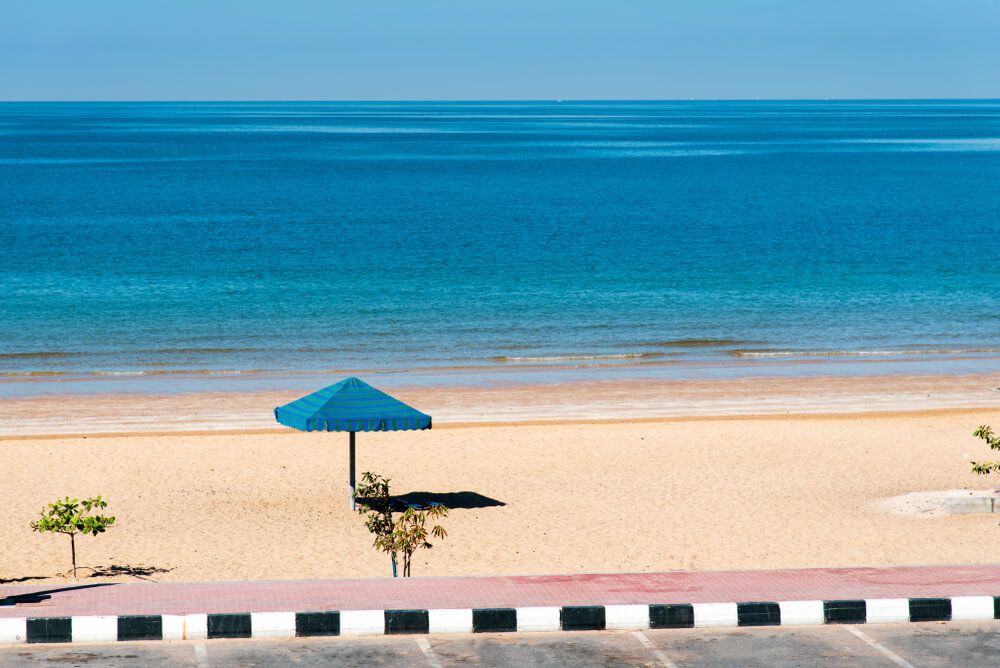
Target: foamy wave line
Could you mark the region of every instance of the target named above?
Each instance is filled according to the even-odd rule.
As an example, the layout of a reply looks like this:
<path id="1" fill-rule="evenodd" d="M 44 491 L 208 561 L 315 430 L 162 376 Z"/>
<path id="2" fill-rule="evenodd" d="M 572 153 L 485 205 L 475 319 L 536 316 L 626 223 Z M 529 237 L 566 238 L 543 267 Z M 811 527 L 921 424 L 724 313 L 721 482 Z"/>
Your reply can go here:
<path id="1" fill-rule="evenodd" d="M 716 339 L 708 338 L 704 339 L 694 338 L 689 338 L 685 339 L 681 339 L 633 344 L 624 344 L 626 345 L 644 347 L 664 347 L 675 348 L 727 346 L 738 345 L 759 344 L 761 341 L 756 341 L 733 339 Z"/>
<path id="2" fill-rule="evenodd" d="M 60 376 L 69 375 L 64 372 L 46 371 L 32 371 L 30 372 L 6 372 L 0 373 L 0 377 L 37 377 Z"/>
<path id="3" fill-rule="evenodd" d="M 32 352 L 0 353 L 0 359 L 37 359 L 92 356 L 90 357 L 104 357 L 116 355 L 141 354 L 205 354 L 224 353 L 269 352 L 265 348 L 166 348 L 164 349 L 141 349 L 133 351 L 126 350 L 102 351 L 40 351 Z M 312 351 L 309 349 L 300 349 L 306 351 Z"/>
<path id="4" fill-rule="evenodd" d="M 178 369 L 176 370 L 127 371 L 39 371 L 17 372 L 0 372 L 0 377 L 15 378 L 46 377 L 85 377 L 90 376 L 113 377 L 132 377 L 178 375 L 193 375 L 222 376 L 261 373 L 264 369 L 232 370 Z"/>
<path id="5" fill-rule="evenodd" d="M 605 360 L 623 360 L 665 357 L 666 353 L 624 353 L 622 354 L 590 354 L 568 355 L 536 356 L 496 356 L 487 359 L 499 362 L 532 363 L 539 362 L 582 361 Z"/>
<path id="6" fill-rule="evenodd" d="M 265 352 L 268 350 L 264 348 L 247 348 L 243 347 L 223 348 L 216 348 L 210 347 L 202 348 L 193 347 L 189 348 L 175 348 L 153 349 L 142 349 L 135 352 L 142 353 L 169 354 L 176 353 L 204 353 L 208 354 L 215 353 Z M 113 354 L 120 354 L 124 351 L 117 351 Z"/>
<path id="7" fill-rule="evenodd" d="M 13 353 L 0 353 L 0 359 L 26 359 L 49 358 L 58 358 L 84 355 L 86 353 L 74 352 L 48 351 L 41 351 L 39 352 Z"/>
<path id="8" fill-rule="evenodd" d="M 829 357 L 852 356 L 890 356 L 913 355 L 945 355 L 991 353 L 1000 353 L 1000 348 L 973 348 L 971 349 L 935 349 L 913 350 L 882 350 L 840 351 L 775 351 L 731 350 L 729 354 L 738 357 L 760 358 L 779 357 L 805 357 L 810 356 Z"/>

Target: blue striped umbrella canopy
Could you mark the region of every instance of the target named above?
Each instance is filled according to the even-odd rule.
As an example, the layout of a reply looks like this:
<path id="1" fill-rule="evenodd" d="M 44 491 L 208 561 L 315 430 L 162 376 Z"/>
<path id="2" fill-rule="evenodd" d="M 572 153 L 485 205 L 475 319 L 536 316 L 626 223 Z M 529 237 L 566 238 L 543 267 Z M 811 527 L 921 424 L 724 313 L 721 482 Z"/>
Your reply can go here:
<path id="1" fill-rule="evenodd" d="M 278 423 L 302 431 L 346 431 L 350 433 L 349 446 L 349 481 L 351 497 L 351 510 L 355 509 L 354 493 L 355 489 L 355 431 L 384 431 L 430 429 L 432 425 L 432 417 L 417 410 L 358 379 L 351 377 L 282 406 L 275 408 L 275 417 Z"/>
<path id="2" fill-rule="evenodd" d="M 303 397 L 283 406 L 275 408 L 275 417 L 278 423 L 303 431 L 383 431 L 431 429 L 432 417 L 417 410 L 358 379 L 352 377 Z"/>

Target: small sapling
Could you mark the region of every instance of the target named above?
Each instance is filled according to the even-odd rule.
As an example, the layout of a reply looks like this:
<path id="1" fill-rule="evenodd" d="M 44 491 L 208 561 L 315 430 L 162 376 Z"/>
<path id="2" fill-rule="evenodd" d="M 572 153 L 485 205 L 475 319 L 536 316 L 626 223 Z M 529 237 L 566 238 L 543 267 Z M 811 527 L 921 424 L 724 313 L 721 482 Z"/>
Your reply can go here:
<path id="1" fill-rule="evenodd" d="M 81 501 L 67 497 L 63 500 L 48 504 L 48 509 L 42 509 L 40 519 L 29 524 L 34 531 L 60 533 L 69 535 L 71 542 L 71 553 L 73 577 L 77 577 L 75 542 L 75 535 L 79 533 L 98 535 L 115 523 L 115 516 L 89 515 L 94 508 L 103 509 L 108 505 L 100 495 Z"/>
<path id="2" fill-rule="evenodd" d="M 428 549 L 433 546 L 428 540 L 427 518 L 436 519 L 448 516 L 448 508 L 441 504 L 431 504 L 424 508 L 411 505 L 394 518 L 393 500 L 389 491 L 389 479 L 370 472 L 365 472 L 355 494 L 359 504 L 358 512 L 365 518 L 365 526 L 375 537 L 373 545 L 377 550 L 388 553 L 391 557 L 393 577 L 397 577 L 397 558 L 402 554 L 403 566 L 403 577 L 411 577 L 412 554 L 418 549 Z M 448 535 L 441 525 L 435 525 L 430 530 L 430 535 L 442 539 Z"/>

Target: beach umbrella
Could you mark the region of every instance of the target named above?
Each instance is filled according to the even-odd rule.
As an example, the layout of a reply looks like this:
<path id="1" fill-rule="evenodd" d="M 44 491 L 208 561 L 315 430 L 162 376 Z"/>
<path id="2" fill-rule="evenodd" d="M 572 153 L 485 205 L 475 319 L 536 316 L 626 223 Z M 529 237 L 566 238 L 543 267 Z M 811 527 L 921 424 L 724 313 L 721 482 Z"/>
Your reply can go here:
<path id="1" fill-rule="evenodd" d="M 385 431 L 431 429 L 432 418 L 356 378 L 351 377 L 282 406 L 275 408 L 275 417 L 278 423 L 302 431 L 349 431 L 349 468 L 350 508 L 355 510 L 355 434 L 359 431 Z"/>

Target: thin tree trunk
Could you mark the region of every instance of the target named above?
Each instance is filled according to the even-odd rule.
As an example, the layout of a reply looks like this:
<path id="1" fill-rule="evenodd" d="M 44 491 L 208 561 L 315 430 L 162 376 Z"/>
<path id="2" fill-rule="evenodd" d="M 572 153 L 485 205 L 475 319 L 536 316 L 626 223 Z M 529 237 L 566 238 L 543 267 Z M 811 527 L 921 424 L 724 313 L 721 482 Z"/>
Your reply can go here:
<path id="1" fill-rule="evenodd" d="M 77 574 L 75 552 L 75 539 L 73 534 L 70 534 L 71 542 L 71 552 L 72 564 L 73 576 L 75 580 L 77 578 Z"/>

